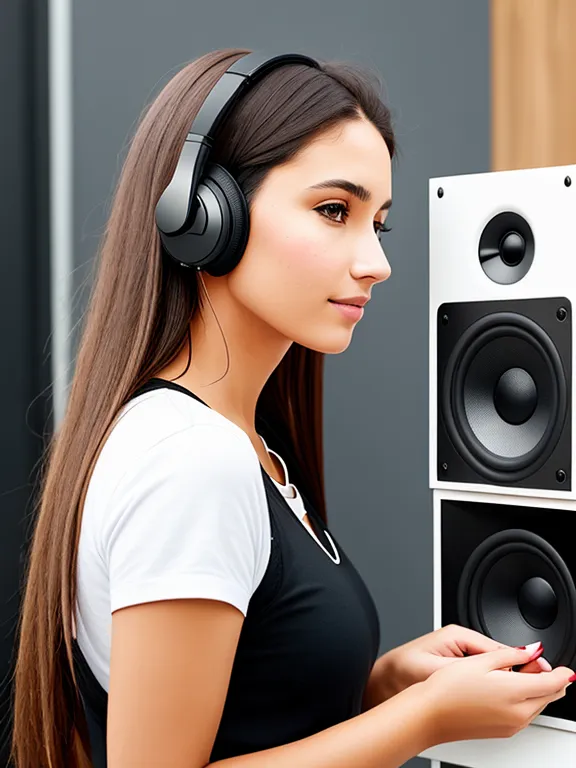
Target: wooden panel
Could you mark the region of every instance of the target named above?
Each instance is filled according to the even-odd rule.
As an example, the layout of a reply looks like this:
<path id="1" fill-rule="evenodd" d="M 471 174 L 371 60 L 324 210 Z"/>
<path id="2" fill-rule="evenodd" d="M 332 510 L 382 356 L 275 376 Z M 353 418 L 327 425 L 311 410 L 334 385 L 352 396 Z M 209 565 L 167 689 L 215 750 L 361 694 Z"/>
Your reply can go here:
<path id="1" fill-rule="evenodd" d="M 491 0 L 492 170 L 500 170 L 561 165 L 576 162 L 576 0 Z"/>

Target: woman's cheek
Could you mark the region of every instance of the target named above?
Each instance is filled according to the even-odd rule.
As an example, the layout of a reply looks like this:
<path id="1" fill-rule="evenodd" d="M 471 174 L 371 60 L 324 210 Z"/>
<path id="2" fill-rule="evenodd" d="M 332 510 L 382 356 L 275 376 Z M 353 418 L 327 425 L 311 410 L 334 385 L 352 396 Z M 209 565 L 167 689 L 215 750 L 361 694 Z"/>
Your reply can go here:
<path id="1" fill-rule="evenodd" d="M 275 264 L 280 270 L 281 278 L 293 281 L 296 287 L 321 286 L 320 279 L 326 280 L 327 275 L 333 262 L 329 248 L 311 237 L 299 236 L 287 237 L 284 241 L 280 252 L 275 252 Z M 325 289 L 330 292 L 330 286 Z"/>
<path id="2" fill-rule="evenodd" d="M 258 306 L 268 314 L 268 302 L 275 304 L 279 309 L 289 305 L 293 307 L 295 301 L 302 305 L 332 296 L 342 281 L 331 279 L 331 274 L 337 265 L 331 236 L 312 219 L 295 216 L 290 219 L 291 226 L 270 226 L 267 219 L 260 220 L 252 230 L 246 251 L 239 264 L 230 277 L 232 290 L 257 312 Z"/>

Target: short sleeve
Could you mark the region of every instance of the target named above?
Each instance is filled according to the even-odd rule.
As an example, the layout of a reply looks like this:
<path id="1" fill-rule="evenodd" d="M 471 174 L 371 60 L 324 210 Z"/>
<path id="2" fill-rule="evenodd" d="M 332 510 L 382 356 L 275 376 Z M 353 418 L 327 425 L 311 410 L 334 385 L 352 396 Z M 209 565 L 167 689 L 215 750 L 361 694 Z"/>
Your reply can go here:
<path id="1" fill-rule="evenodd" d="M 144 452 L 125 473 L 113 494 L 102 525 L 102 550 L 108 567 L 111 611 L 134 604 L 177 598 L 206 598 L 229 602 L 246 615 L 249 601 L 265 571 L 270 551 L 270 524 L 260 462 L 248 436 L 224 425 L 197 424 L 171 435 Z"/>

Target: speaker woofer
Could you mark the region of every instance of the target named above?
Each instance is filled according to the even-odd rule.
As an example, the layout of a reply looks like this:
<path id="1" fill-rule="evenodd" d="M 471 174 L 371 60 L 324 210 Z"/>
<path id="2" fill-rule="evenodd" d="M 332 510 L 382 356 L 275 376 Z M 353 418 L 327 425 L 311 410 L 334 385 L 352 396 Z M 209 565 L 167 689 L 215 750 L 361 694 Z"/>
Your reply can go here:
<path id="1" fill-rule="evenodd" d="M 447 362 L 441 390 L 441 408 L 447 431 L 456 449 L 475 471 L 494 482 L 514 482 L 527 477 L 544 464 L 557 443 L 563 428 L 567 409 L 567 383 L 560 355 L 549 335 L 536 323 L 526 316 L 512 312 L 496 312 L 480 318 L 470 325 L 457 341 Z"/>
<path id="2" fill-rule="evenodd" d="M 554 666 L 564 665 L 571 667 L 576 661 L 574 639 L 576 635 L 576 588 L 570 571 L 557 550 L 543 538 L 533 532 L 522 529 L 510 529 L 490 535 L 472 552 L 463 569 L 458 586 L 457 607 L 460 623 L 505 644 L 513 645 L 542 641 L 548 661 Z"/>
<path id="3" fill-rule="evenodd" d="M 499 497 L 486 493 L 458 493 L 456 498 L 450 498 L 455 492 L 439 490 L 435 492 L 436 539 L 439 556 L 438 590 L 441 625 L 459 624 L 485 635 L 498 643 L 514 646 L 543 641 L 544 657 L 555 667 L 563 665 L 576 670 L 576 553 L 569 534 L 574 510 L 563 505 L 559 509 L 548 500 L 535 500 L 530 505 L 519 499 L 509 499 L 504 503 L 495 500 Z M 564 697 L 549 704 L 543 714 L 576 723 L 576 686 L 569 686 Z"/>

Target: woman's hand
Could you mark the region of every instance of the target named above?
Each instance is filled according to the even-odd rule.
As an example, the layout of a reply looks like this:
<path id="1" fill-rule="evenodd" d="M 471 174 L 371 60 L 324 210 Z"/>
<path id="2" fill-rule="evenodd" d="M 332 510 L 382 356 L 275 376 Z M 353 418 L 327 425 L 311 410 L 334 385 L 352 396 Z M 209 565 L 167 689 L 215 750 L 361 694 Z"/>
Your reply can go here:
<path id="1" fill-rule="evenodd" d="M 473 630 L 454 624 L 450 624 L 395 648 L 380 657 L 374 666 L 378 680 L 373 682 L 373 688 L 379 690 L 379 698 L 385 700 L 415 683 L 424 681 L 435 671 L 441 667 L 454 663 L 466 656 L 509 647 Z M 536 673 L 552 670 L 550 665 L 544 658 L 538 658 L 517 670 L 526 673 Z"/>

